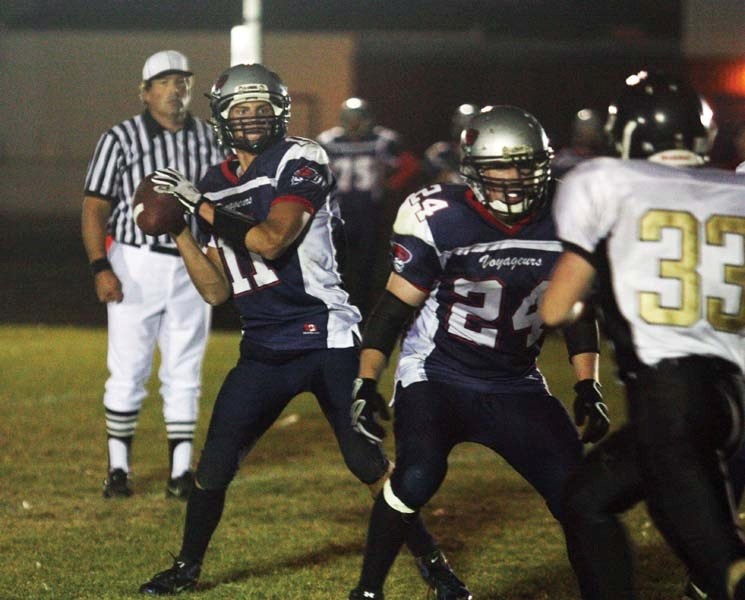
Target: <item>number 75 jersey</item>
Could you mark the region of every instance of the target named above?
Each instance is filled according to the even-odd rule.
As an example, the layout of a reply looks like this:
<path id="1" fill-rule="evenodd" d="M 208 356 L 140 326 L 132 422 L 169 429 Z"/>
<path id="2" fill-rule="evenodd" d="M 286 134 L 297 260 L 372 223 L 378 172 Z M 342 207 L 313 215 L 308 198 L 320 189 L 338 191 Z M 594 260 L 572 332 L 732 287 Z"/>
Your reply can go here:
<path id="1" fill-rule="evenodd" d="M 489 393 L 545 390 L 545 382 L 536 364 L 545 333 L 537 308 L 562 247 L 558 240 L 548 204 L 527 220 L 509 227 L 492 216 L 465 185 L 445 184 L 431 186 L 409 196 L 400 207 L 394 226 L 391 251 L 393 270 L 414 286 L 429 293 L 403 341 L 396 377 L 405 386 L 421 380 L 439 381 Z"/>
<path id="2" fill-rule="evenodd" d="M 608 333 L 613 339 L 621 372 L 633 371 L 640 363 L 653 366 L 661 360 L 688 355 L 718 356 L 743 367 L 743 336 L 745 324 L 745 243 L 745 176 L 714 169 L 679 169 L 639 160 L 602 158 L 589 161 L 573 170 L 559 188 L 554 210 L 560 237 L 571 250 L 585 256 L 598 270 Z"/>

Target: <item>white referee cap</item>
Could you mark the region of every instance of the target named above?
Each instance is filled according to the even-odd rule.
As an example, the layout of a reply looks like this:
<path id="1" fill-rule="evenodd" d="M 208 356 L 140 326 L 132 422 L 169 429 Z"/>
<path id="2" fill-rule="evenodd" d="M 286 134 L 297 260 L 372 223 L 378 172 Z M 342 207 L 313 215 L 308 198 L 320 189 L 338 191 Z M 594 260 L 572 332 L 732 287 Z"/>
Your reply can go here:
<path id="1" fill-rule="evenodd" d="M 144 65 L 142 75 L 143 81 L 148 81 L 158 76 L 176 73 L 182 74 L 190 76 L 192 75 L 187 57 L 178 51 L 172 50 L 164 50 L 151 55 L 146 61 Z"/>

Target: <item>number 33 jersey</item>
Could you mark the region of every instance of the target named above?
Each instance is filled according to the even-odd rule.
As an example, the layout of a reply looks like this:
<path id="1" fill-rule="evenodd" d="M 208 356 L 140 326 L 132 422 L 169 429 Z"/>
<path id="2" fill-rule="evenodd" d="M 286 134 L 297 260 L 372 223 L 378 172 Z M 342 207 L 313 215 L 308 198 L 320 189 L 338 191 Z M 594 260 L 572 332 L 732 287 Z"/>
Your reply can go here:
<path id="1" fill-rule="evenodd" d="M 545 382 L 536 365 L 544 337 L 544 325 L 536 310 L 562 248 L 557 238 L 549 207 L 545 205 L 528 221 L 508 227 L 492 216 L 465 185 L 445 184 L 431 186 L 409 196 L 399 209 L 394 226 L 391 253 L 394 272 L 416 287 L 430 292 L 404 339 L 396 376 L 404 386 L 423 380 L 438 381 L 489 393 L 545 390 Z"/>
<path id="2" fill-rule="evenodd" d="M 569 249 L 587 258 L 597 269 L 607 332 L 613 340 L 622 375 L 637 368 L 639 364 L 654 365 L 662 360 L 687 355 L 707 355 L 721 357 L 743 367 L 743 336 L 745 324 L 745 243 L 745 177 L 716 169 L 678 169 L 645 161 L 601 158 L 580 165 L 568 175 L 559 189 L 554 209 L 559 235 Z"/>

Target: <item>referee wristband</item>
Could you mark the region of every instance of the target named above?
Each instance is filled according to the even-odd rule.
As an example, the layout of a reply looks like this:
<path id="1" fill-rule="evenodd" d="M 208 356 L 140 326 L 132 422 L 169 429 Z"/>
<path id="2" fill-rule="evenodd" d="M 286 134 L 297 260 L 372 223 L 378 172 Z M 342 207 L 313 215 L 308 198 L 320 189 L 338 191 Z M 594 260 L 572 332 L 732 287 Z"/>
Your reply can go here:
<path id="1" fill-rule="evenodd" d="M 109 270 L 113 270 L 111 265 L 108 259 L 104 257 L 94 260 L 89 263 L 89 267 L 91 271 L 92 275 L 96 276 L 95 275 L 103 271 Z"/>

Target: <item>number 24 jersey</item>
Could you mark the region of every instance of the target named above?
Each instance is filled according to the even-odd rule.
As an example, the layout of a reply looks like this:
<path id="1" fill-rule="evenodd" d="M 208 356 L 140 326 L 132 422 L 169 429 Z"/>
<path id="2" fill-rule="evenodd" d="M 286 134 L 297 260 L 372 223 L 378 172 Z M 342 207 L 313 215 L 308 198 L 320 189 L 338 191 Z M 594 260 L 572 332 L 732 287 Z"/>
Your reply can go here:
<path id="1" fill-rule="evenodd" d="M 459 184 L 432 185 L 409 196 L 400 207 L 395 223 L 391 250 L 393 270 L 413 285 L 430 293 L 404 338 L 396 377 L 404 386 L 417 381 L 439 381 L 489 393 L 527 391 L 545 388 L 545 382 L 536 364 L 545 335 L 544 325 L 536 310 L 563 246 L 558 241 L 548 205 L 541 207 L 530 219 L 509 227 L 498 220 L 476 199 L 468 186 Z"/>

